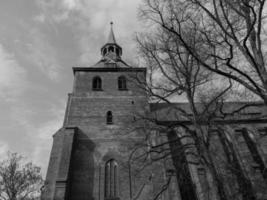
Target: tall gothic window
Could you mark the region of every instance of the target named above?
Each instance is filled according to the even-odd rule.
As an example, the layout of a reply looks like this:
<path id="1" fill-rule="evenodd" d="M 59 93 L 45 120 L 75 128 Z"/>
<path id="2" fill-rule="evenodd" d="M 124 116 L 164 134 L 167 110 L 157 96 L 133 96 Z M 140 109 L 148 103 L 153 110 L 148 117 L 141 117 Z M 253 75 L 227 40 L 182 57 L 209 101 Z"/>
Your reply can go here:
<path id="1" fill-rule="evenodd" d="M 92 89 L 95 90 L 101 90 L 102 88 L 102 82 L 100 77 L 97 76 L 93 78 Z"/>
<path id="2" fill-rule="evenodd" d="M 120 76 L 118 79 L 118 89 L 121 90 L 126 90 L 127 88 L 126 82 L 126 78 L 124 76 Z"/>
<path id="3" fill-rule="evenodd" d="M 105 199 L 110 199 L 119 197 L 118 196 L 118 166 L 117 162 L 113 159 L 107 161 L 105 165 Z"/>
<path id="4" fill-rule="evenodd" d="M 108 124 L 112 124 L 113 122 L 113 116 L 111 111 L 108 111 L 106 114 L 106 123 Z"/>

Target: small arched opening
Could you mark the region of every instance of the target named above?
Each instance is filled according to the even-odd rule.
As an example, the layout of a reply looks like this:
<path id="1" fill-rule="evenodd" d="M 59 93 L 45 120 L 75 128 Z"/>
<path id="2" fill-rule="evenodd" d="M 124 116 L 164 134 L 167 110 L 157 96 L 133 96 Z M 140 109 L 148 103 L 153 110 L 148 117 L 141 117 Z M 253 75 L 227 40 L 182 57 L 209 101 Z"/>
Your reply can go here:
<path id="1" fill-rule="evenodd" d="M 111 111 L 108 111 L 106 114 L 106 123 L 109 124 L 113 124 L 113 116 Z"/>
<path id="2" fill-rule="evenodd" d="M 115 47 L 111 46 L 108 48 L 108 52 L 114 52 L 114 48 Z"/>
<path id="3" fill-rule="evenodd" d="M 93 78 L 92 87 L 93 90 L 102 90 L 102 81 L 100 77 L 98 76 L 97 76 Z"/>

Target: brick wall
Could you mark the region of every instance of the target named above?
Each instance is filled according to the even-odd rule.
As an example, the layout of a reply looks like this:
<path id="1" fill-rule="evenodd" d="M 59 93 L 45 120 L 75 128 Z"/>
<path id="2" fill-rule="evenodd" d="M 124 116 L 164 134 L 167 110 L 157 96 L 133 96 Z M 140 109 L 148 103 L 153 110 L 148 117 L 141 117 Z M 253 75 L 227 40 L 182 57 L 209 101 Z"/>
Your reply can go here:
<path id="1" fill-rule="evenodd" d="M 69 96 L 69 101 L 65 119 L 64 126 L 78 127 L 80 131 L 76 138 L 72 155 L 70 177 L 70 194 L 69 198 L 77 200 L 84 199 L 104 200 L 105 164 L 109 159 L 115 159 L 118 164 L 118 184 L 119 198 L 125 200 L 130 198 L 129 167 L 127 162 L 130 154 L 136 142 L 143 142 L 144 134 L 136 129 L 141 127 L 143 122 L 138 120 L 140 116 L 144 116 L 148 110 L 148 105 L 146 93 L 138 85 L 135 78 L 138 77 L 141 81 L 145 81 L 145 71 L 124 71 L 79 71 L 75 73 L 73 92 Z M 154 166 L 149 166 L 136 175 L 132 175 L 132 196 L 134 197 L 140 192 L 140 199 L 149 200 L 159 191 L 160 187 L 163 183 L 164 169 L 156 163 Z M 95 76 L 99 76 L 102 80 L 102 90 L 98 91 L 92 90 L 92 81 Z M 117 78 L 122 75 L 127 78 L 127 90 L 119 91 Z M 113 115 L 113 124 L 106 124 L 106 115 L 107 111 L 111 111 Z M 152 179 L 156 182 L 158 186 L 152 184 Z M 134 165 L 130 167 L 134 168 Z"/>

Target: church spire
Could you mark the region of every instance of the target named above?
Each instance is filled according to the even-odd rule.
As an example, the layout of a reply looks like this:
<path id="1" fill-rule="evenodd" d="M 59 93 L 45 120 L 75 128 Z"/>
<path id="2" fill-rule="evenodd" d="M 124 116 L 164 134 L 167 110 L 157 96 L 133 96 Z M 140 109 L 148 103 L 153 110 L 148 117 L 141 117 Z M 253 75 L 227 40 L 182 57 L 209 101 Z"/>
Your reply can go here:
<path id="1" fill-rule="evenodd" d="M 111 43 L 115 44 L 116 42 L 116 41 L 113 30 L 113 22 L 110 22 L 111 28 L 110 26 L 110 31 L 107 43 L 113 44 Z"/>
<path id="2" fill-rule="evenodd" d="M 103 58 L 101 59 L 108 60 L 112 60 L 116 62 L 117 60 L 121 60 L 122 50 L 122 49 L 116 42 L 116 41 L 113 29 L 113 22 L 110 22 L 111 27 L 110 28 L 110 32 L 109 34 L 107 43 L 101 48 L 101 54 Z"/>

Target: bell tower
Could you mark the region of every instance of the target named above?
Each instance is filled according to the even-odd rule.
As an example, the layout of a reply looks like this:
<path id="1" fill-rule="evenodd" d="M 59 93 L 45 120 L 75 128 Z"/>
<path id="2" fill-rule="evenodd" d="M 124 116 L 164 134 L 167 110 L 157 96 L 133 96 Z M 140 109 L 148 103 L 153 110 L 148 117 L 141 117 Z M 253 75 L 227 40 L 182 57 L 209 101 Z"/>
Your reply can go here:
<path id="1" fill-rule="evenodd" d="M 53 136 L 53 146 L 51 151 L 49 165 L 44 188 L 42 192 L 42 200 L 123 200 L 132 199 L 136 192 L 142 189 L 142 199 L 147 200 L 152 197 L 151 193 L 152 187 L 148 186 L 144 187 L 142 183 L 150 183 L 151 177 L 151 173 L 146 173 L 141 176 L 130 175 L 133 169 L 129 164 L 129 157 L 136 144 L 144 141 L 144 135 L 140 128 L 143 122 L 137 117 L 145 116 L 149 108 L 146 94 L 139 84 L 146 80 L 146 68 L 141 68 L 131 67 L 122 60 L 122 48 L 117 44 L 113 30 L 113 23 L 111 23 L 111 27 L 107 42 L 101 49 L 101 60 L 94 65 L 89 67 L 73 67 L 74 79 L 73 90 L 68 96 L 67 104 L 63 126 Z"/>

